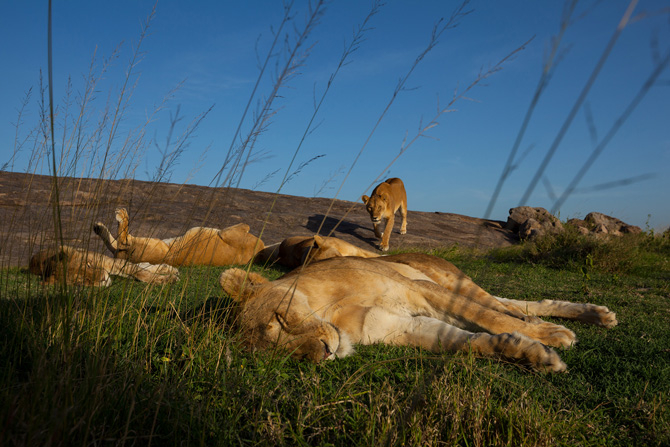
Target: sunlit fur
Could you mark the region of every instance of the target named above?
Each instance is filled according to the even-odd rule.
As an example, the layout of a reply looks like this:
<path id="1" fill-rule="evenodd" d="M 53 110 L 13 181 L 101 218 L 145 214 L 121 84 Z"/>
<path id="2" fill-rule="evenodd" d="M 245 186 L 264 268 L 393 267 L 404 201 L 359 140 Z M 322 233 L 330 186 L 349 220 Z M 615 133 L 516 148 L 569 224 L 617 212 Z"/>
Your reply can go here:
<path id="1" fill-rule="evenodd" d="M 221 273 L 220 282 L 225 291 L 241 303 L 240 321 L 246 338 L 253 347 L 264 349 L 280 347 L 298 357 L 318 361 L 327 358 L 342 357 L 352 352 L 351 343 L 369 344 L 378 343 L 417 346 L 435 352 L 446 351 L 471 350 L 478 355 L 497 356 L 527 364 L 535 369 L 556 372 L 567 369 L 555 351 L 547 346 L 568 347 L 576 342 L 575 334 L 563 326 L 541 320 L 538 315 L 569 318 L 610 328 L 617 324 L 615 314 L 601 306 L 547 300 L 534 303 L 522 301 L 497 299 L 480 288 L 452 264 L 438 257 L 414 253 L 374 258 L 336 257 L 299 268 L 271 283 L 258 274 L 247 275 L 244 270 L 230 269 Z"/>
<path id="2" fill-rule="evenodd" d="M 367 258 L 381 256 L 374 252 L 357 247 L 352 244 L 337 238 L 316 235 L 314 236 L 296 236 L 287 238 L 279 244 L 267 247 L 256 256 L 255 262 L 263 264 L 271 264 L 276 262 L 287 267 L 294 268 L 309 263 L 334 257 L 351 256 L 355 256 Z"/>
<path id="3" fill-rule="evenodd" d="M 402 221 L 400 230 L 400 234 L 405 234 L 407 226 L 407 201 L 405 188 L 401 179 L 397 178 L 390 178 L 378 185 L 373 191 L 370 197 L 363 195 L 362 199 L 371 218 L 373 225 L 376 237 L 382 239 L 379 248 L 383 251 L 389 250 L 389 240 L 393 229 L 395 212 L 400 209 Z M 386 220 L 386 224 L 383 232 L 381 230 L 382 220 Z"/>
<path id="4" fill-rule="evenodd" d="M 164 264 L 133 263 L 122 259 L 113 259 L 104 255 L 67 246 L 63 246 L 58 249 L 45 249 L 32 256 L 29 265 L 30 272 L 41 277 L 46 284 L 55 284 L 61 282 L 65 277 L 67 284 L 71 284 L 106 287 L 110 285 L 112 281 L 111 276 L 132 277 L 143 282 L 159 284 L 176 282 L 179 277 L 177 268 Z"/>
<path id="5" fill-rule="evenodd" d="M 249 233 L 249 226 L 242 223 L 223 229 L 196 227 L 190 229 L 179 237 L 162 240 L 156 238 L 132 236 L 129 232 L 129 220 L 128 213 L 125 208 L 120 208 L 115 211 L 118 224 L 117 238 L 113 237 L 105 225 L 99 222 L 94 225 L 94 230 L 101 238 L 109 250 L 113 253 L 115 258 L 126 259 L 132 262 L 146 262 L 154 264 L 163 263 L 174 266 L 191 265 L 203 265 L 222 266 L 234 264 L 244 264 L 250 261 L 256 253 L 264 248 L 263 242 L 255 236 Z"/>

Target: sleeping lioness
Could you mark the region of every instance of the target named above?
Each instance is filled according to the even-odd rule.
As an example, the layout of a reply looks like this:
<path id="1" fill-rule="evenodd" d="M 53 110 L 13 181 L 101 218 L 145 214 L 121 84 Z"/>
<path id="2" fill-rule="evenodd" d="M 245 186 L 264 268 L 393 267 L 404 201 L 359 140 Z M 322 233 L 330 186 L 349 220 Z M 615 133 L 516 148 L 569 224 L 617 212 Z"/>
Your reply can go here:
<path id="1" fill-rule="evenodd" d="M 228 269 L 218 278 L 224 290 L 241 304 L 240 322 L 247 341 L 255 348 L 282 348 L 294 356 L 317 361 L 350 355 L 354 343 L 367 344 L 379 343 L 415 346 L 437 352 L 446 351 L 471 350 L 478 355 L 499 356 L 527 364 L 538 370 L 557 372 L 564 371 L 566 366 L 555 351 L 547 346 L 568 347 L 576 342 L 576 335 L 565 327 L 541 320 L 536 316 L 549 316 L 573 319 L 610 328 L 617 324 L 616 316 L 605 307 L 548 300 L 533 302 L 500 299 L 485 292 L 449 262 L 434 256 L 413 253 L 373 258 L 338 257 L 314 263 L 271 282 L 257 274 L 238 269 Z"/>
<path id="2" fill-rule="evenodd" d="M 400 209 L 402 220 L 400 234 L 406 234 L 407 222 L 407 203 L 406 192 L 402 180 L 398 178 L 390 178 L 378 185 L 373 191 L 371 196 L 363 195 L 362 199 L 371 218 L 373 225 L 376 238 L 382 239 L 379 248 L 383 251 L 388 251 L 390 235 L 393 229 L 395 212 Z M 384 231 L 380 231 L 382 220 L 386 220 L 386 225 Z"/>
<path id="3" fill-rule="evenodd" d="M 126 209 L 119 207 L 116 211 L 116 219 L 118 223 L 118 229 L 117 238 L 113 237 L 105 225 L 101 223 L 96 223 L 93 228 L 116 258 L 129 260 L 133 262 L 146 262 L 154 264 L 163 263 L 174 266 L 191 265 L 202 265 L 223 266 L 233 264 L 244 264 L 250 261 L 256 253 L 264 248 L 263 242 L 255 236 L 249 233 L 249 226 L 242 223 L 223 229 L 196 227 L 190 229 L 180 237 L 162 240 L 156 238 L 132 236 L 129 232 L 129 217 Z"/>
<path id="4" fill-rule="evenodd" d="M 315 235 L 313 236 L 295 236 L 287 238 L 279 244 L 275 244 L 267 247 L 256 256 L 253 262 L 264 264 L 271 264 L 276 262 L 290 268 L 294 268 L 309 263 L 334 257 L 351 256 L 356 256 L 365 258 L 381 256 L 379 254 L 357 247 L 343 240 L 333 237 Z"/>
<path id="5" fill-rule="evenodd" d="M 164 264 L 133 263 L 122 259 L 113 259 L 104 255 L 67 246 L 63 246 L 59 249 L 45 249 L 32 256 L 29 265 L 30 272 L 41 277 L 45 284 L 55 284 L 62 281 L 64 273 L 67 284 L 72 284 L 105 287 L 110 285 L 112 281 L 111 276 L 132 277 L 143 282 L 159 284 L 175 282 L 179 277 L 178 270 L 171 266 Z M 62 266 L 65 261 L 65 272 Z"/>

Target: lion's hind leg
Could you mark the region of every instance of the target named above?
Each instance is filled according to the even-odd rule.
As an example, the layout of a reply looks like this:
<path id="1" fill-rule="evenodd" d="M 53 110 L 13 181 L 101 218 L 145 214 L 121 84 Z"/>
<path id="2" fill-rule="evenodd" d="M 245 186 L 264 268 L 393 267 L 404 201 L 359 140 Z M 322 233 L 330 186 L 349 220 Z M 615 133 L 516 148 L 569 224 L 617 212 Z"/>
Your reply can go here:
<path id="1" fill-rule="evenodd" d="M 407 232 L 407 205 L 406 198 L 405 200 L 401 202 L 400 206 L 401 222 L 400 234 L 406 234 Z"/>
<path id="2" fill-rule="evenodd" d="M 518 308 L 527 315 L 534 316 L 542 316 L 563 318 L 574 320 L 607 328 L 612 328 L 618 324 L 615 313 L 611 311 L 606 307 L 588 303 L 575 303 L 564 301 L 553 300 L 529 301 L 516 300 L 496 297 L 500 302 L 514 306 Z"/>
<path id="3" fill-rule="evenodd" d="M 129 243 L 128 239 L 129 235 L 129 216 L 127 210 L 124 208 L 117 208 L 115 211 L 115 216 L 118 223 L 117 241 L 122 244 L 127 246 Z"/>

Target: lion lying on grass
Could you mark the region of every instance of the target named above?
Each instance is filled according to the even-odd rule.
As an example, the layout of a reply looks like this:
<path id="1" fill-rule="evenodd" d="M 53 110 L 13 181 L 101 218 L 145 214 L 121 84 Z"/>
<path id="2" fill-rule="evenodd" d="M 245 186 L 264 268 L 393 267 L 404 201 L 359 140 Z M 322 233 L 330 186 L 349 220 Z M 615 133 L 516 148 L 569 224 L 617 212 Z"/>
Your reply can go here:
<path id="1" fill-rule="evenodd" d="M 275 244 L 267 247 L 256 256 L 254 262 L 262 264 L 269 264 L 278 263 L 290 268 L 295 268 L 304 264 L 335 257 L 352 256 L 367 258 L 380 256 L 379 254 L 357 247 L 338 238 L 315 235 L 316 236 L 296 236 L 287 238 L 279 244 Z"/>
<path id="2" fill-rule="evenodd" d="M 572 319 L 609 328 L 617 324 L 616 315 L 603 306 L 547 300 L 530 302 L 496 298 L 484 291 L 452 264 L 440 258 L 423 254 L 412 253 L 374 258 L 338 257 L 314 263 L 271 282 L 257 274 L 238 269 L 228 269 L 218 278 L 224 290 L 241 304 L 240 322 L 250 346 L 262 349 L 279 347 L 300 358 L 306 358 L 316 362 L 348 355 L 352 352 L 352 343 L 369 344 L 380 343 L 415 346 L 436 352 L 446 351 L 472 350 L 476 355 L 497 356 L 527 364 L 538 370 L 556 372 L 564 371 L 566 367 L 554 350 L 547 346 L 568 347 L 576 342 L 576 335 L 565 327 L 541 320 L 536 316 L 548 316 Z"/>
<path id="3" fill-rule="evenodd" d="M 132 277 L 143 282 L 159 284 L 176 282 L 179 278 L 178 269 L 165 264 L 133 263 L 120 259 L 113 259 L 104 255 L 67 246 L 63 246 L 59 249 L 45 249 L 32 256 L 29 265 L 29 271 L 34 274 L 40 276 L 45 284 L 56 284 L 62 280 L 64 271 L 62 260 L 66 263 L 65 275 L 67 283 L 81 285 L 105 287 L 110 285 L 112 281 L 111 276 Z"/>
<path id="4" fill-rule="evenodd" d="M 115 258 L 126 259 L 132 262 L 147 262 L 153 264 L 165 263 L 173 266 L 194 265 L 201 265 L 222 266 L 234 264 L 245 264 L 251 260 L 255 254 L 264 248 L 263 242 L 255 236 L 249 233 L 249 226 L 242 223 L 223 229 L 196 227 L 189 229 L 184 235 L 174 238 L 162 240 L 156 238 L 132 236 L 129 232 L 129 219 L 127 209 L 120 208 L 115 211 L 118 224 L 117 238 L 113 237 L 105 225 L 99 222 L 94 225 L 93 229 L 95 233 L 99 235 L 109 250 L 113 253 Z"/>
<path id="5" fill-rule="evenodd" d="M 379 184 L 373 191 L 370 197 L 363 195 L 362 200 L 365 205 L 373 223 L 374 231 L 376 237 L 382 239 L 379 248 L 383 251 L 388 251 L 389 247 L 389 241 L 394 225 L 394 217 L 397 210 L 400 209 L 402 221 L 401 223 L 400 234 L 406 234 L 407 222 L 407 203 L 406 192 L 402 180 L 398 178 L 390 178 Z M 381 231 L 382 220 L 386 220 L 385 230 Z"/>

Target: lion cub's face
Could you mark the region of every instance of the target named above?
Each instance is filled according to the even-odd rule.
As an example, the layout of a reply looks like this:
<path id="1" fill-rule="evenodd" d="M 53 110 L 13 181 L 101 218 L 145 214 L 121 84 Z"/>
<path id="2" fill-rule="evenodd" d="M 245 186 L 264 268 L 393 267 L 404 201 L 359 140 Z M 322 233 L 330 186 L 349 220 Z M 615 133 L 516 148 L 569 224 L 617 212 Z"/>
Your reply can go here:
<path id="1" fill-rule="evenodd" d="M 366 206 L 366 208 L 371 217 L 373 223 L 379 223 L 382 219 L 387 213 L 389 198 L 386 194 L 375 194 L 365 200 L 367 196 L 363 196 L 363 200 Z"/>

